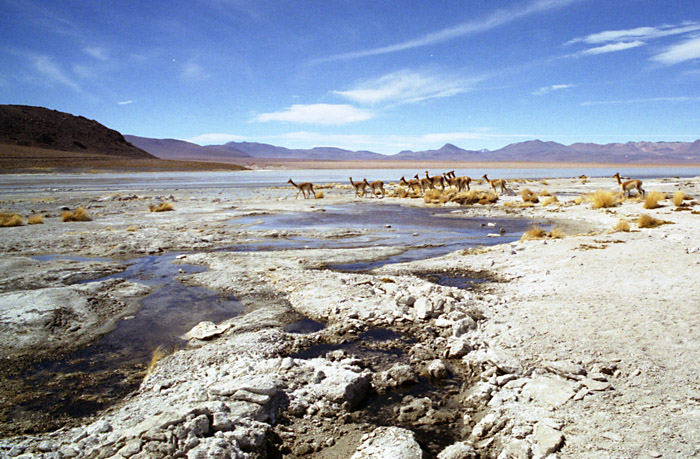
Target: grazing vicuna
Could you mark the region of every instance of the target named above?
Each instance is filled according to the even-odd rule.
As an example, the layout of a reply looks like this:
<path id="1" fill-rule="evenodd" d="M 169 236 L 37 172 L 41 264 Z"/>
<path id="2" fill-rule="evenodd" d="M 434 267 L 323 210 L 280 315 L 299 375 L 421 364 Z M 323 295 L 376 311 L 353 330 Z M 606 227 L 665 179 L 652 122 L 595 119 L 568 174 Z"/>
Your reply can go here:
<path id="1" fill-rule="evenodd" d="M 400 185 L 405 185 L 409 190 L 409 192 L 412 188 L 414 191 L 419 192 L 422 190 L 419 179 L 412 179 L 407 181 L 403 175 L 399 181 Z"/>
<path id="2" fill-rule="evenodd" d="M 442 175 L 430 176 L 429 175 L 428 171 L 425 171 L 426 177 L 427 179 L 431 181 L 432 185 L 432 188 L 436 188 L 439 184 L 441 187 L 443 192 L 445 188 L 445 181 L 443 176 Z"/>
<path id="3" fill-rule="evenodd" d="M 312 193 L 317 200 L 316 193 L 313 188 L 313 184 L 309 182 L 304 182 L 297 184 L 290 178 L 287 183 L 291 184 L 298 189 L 297 195 L 296 195 L 295 199 L 298 199 L 298 193 L 302 193 L 305 199 L 308 199 Z"/>
<path id="4" fill-rule="evenodd" d="M 498 194 L 498 192 L 497 188 L 501 188 L 501 192 L 507 192 L 508 190 L 506 186 L 506 181 L 503 179 L 496 179 L 492 180 L 488 179 L 487 174 L 485 174 L 481 177 L 489 183 L 496 193 Z"/>
<path id="5" fill-rule="evenodd" d="M 619 172 L 612 176 L 612 177 L 617 179 L 618 183 L 621 187 L 626 196 L 629 197 L 632 189 L 636 189 L 638 194 L 645 196 L 645 191 L 642 187 L 642 181 L 638 179 L 629 180 L 622 183 Z"/>

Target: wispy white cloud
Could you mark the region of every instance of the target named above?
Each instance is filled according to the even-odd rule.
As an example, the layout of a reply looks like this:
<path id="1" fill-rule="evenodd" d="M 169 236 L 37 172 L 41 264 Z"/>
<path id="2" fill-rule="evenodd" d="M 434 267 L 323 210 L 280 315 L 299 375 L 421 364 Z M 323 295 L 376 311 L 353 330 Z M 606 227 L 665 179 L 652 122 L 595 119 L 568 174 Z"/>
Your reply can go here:
<path id="1" fill-rule="evenodd" d="M 700 30 L 700 24 L 695 22 L 685 22 L 680 25 L 665 25 L 654 27 L 639 27 L 631 29 L 615 30 L 605 31 L 592 34 L 582 37 L 574 38 L 565 44 L 570 44 L 582 42 L 590 44 L 598 44 L 614 42 L 623 42 L 633 40 L 647 40 L 655 38 L 692 32 Z"/>
<path id="2" fill-rule="evenodd" d="M 700 59 L 700 37 L 694 37 L 683 42 L 670 46 L 660 53 L 654 56 L 651 60 L 664 64 L 671 65 L 691 60 Z"/>
<path id="3" fill-rule="evenodd" d="M 209 76 L 206 72 L 202 66 L 193 60 L 189 60 L 183 65 L 182 69 L 181 78 L 185 81 L 191 82 L 203 80 L 209 77 Z"/>
<path id="4" fill-rule="evenodd" d="M 123 101 L 118 101 L 117 104 L 120 105 L 128 105 L 134 103 L 134 101 L 132 100 L 127 100 Z"/>
<path id="5" fill-rule="evenodd" d="M 581 106 L 610 105 L 625 105 L 643 103 L 668 102 L 676 103 L 677 102 L 700 102 L 700 96 L 680 96 L 676 97 L 667 97 L 645 98 L 621 100 L 595 101 L 588 101 L 581 103 Z"/>
<path id="6" fill-rule="evenodd" d="M 201 135 L 183 140 L 188 142 L 193 143 L 200 145 L 216 145 L 234 141 L 244 141 L 248 138 L 239 135 L 222 133 L 207 133 Z"/>
<path id="7" fill-rule="evenodd" d="M 522 4 L 506 9 L 501 9 L 482 19 L 466 22 L 434 32 L 409 40 L 391 45 L 335 55 L 313 61 L 317 63 L 341 60 L 348 60 L 397 52 L 420 47 L 438 44 L 458 38 L 491 30 L 495 28 L 531 15 L 562 8 L 581 0 L 536 0 L 526 4 Z"/>
<path id="8" fill-rule="evenodd" d="M 577 85 L 571 84 L 555 84 L 557 85 L 546 86 L 542 87 L 535 91 L 530 94 L 535 95 L 544 95 L 551 92 L 556 91 L 572 88 Z"/>
<path id="9" fill-rule="evenodd" d="M 38 55 L 32 57 L 32 66 L 40 75 L 51 82 L 61 84 L 79 93 L 81 92 L 81 87 L 61 70 L 59 66 L 49 56 L 43 55 Z"/>
<path id="10" fill-rule="evenodd" d="M 388 74 L 375 79 L 361 83 L 351 89 L 342 91 L 332 91 L 336 94 L 361 104 L 396 103 L 410 103 L 430 99 L 454 96 L 467 91 L 475 80 L 469 81 L 461 79 L 455 79 L 434 74 L 427 74 L 405 70 Z"/>
<path id="11" fill-rule="evenodd" d="M 296 104 L 282 111 L 260 114 L 254 117 L 251 121 L 264 122 L 275 121 L 316 124 L 323 125 L 340 125 L 364 121 L 373 118 L 374 114 L 370 111 L 358 108 L 351 105 L 343 104 Z"/>
<path id="12" fill-rule="evenodd" d="M 602 54 L 620 51 L 637 47 L 645 45 L 646 43 L 642 41 L 634 41 L 630 42 L 624 42 L 612 43 L 597 47 L 587 49 L 580 52 L 580 55 L 593 55 Z"/>
<path id="13" fill-rule="evenodd" d="M 84 48 L 83 47 L 83 51 L 90 56 L 101 61 L 108 61 L 108 56 L 107 52 L 104 48 L 100 47 L 92 46 L 88 46 Z"/>

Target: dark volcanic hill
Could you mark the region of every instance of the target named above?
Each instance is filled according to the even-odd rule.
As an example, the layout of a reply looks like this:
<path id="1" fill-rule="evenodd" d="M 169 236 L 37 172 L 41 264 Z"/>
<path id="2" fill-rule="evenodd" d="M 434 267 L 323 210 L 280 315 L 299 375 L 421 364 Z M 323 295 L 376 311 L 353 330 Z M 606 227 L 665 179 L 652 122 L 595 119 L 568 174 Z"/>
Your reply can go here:
<path id="1" fill-rule="evenodd" d="M 0 105 L 0 144 L 13 145 L 79 153 L 89 153 L 123 158 L 140 159 L 155 159 L 154 156 L 126 141 L 122 134 L 106 127 L 96 121 L 62 112 L 41 107 L 17 105 Z"/>

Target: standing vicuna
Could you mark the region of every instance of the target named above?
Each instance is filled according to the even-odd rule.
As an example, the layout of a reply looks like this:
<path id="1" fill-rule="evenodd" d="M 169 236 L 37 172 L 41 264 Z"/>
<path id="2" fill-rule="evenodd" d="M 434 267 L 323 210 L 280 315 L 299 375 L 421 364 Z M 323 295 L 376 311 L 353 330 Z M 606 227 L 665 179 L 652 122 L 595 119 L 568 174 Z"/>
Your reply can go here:
<path id="1" fill-rule="evenodd" d="M 492 180 L 488 179 L 487 174 L 485 174 L 481 177 L 489 183 L 497 194 L 498 194 L 498 192 L 497 187 L 501 189 L 501 192 L 507 192 L 508 190 L 506 186 L 506 181 L 503 179 L 496 179 Z"/>
<path id="2" fill-rule="evenodd" d="M 304 182 L 297 184 L 290 178 L 287 183 L 291 184 L 299 190 L 295 198 L 298 199 L 298 193 L 302 193 L 305 199 L 308 199 L 312 193 L 317 200 L 317 196 L 313 188 L 313 184 L 309 182 Z"/>
<path id="3" fill-rule="evenodd" d="M 630 197 L 630 193 L 632 189 L 636 189 L 638 194 L 645 196 L 645 190 L 642 189 L 642 181 L 638 179 L 629 180 L 622 183 L 619 172 L 612 176 L 612 177 L 617 179 L 618 184 L 620 185 L 623 191 L 627 197 Z"/>
<path id="4" fill-rule="evenodd" d="M 369 183 L 365 177 L 362 182 L 367 186 L 369 186 L 373 194 L 381 199 L 385 196 L 384 183 L 383 181 L 379 180 L 374 181 Z M 381 194 L 381 196 L 378 196 L 378 190 Z"/>
<path id="5" fill-rule="evenodd" d="M 366 187 L 367 186 L 364 180 L 359 182 L 354 182 L 352 178 L 353 177 L 349 177 L 350 182 L 354 188 L 356 196 L 363 197 L 364 197 L 365 193 Z M 361 190 L 361 195 L 360 193 Z"/>
<path id="6" fill-rule="evenodd" d="M 445 181 L 443 175 L 429 176 L 429 171 L 425 171 L 426 177 L 427 179 L 431 181 L 433 189 L 434 188 L 436 188 L 438 184 L 439 185 L 441 186 L 443 192 L 445 188 Z"/>

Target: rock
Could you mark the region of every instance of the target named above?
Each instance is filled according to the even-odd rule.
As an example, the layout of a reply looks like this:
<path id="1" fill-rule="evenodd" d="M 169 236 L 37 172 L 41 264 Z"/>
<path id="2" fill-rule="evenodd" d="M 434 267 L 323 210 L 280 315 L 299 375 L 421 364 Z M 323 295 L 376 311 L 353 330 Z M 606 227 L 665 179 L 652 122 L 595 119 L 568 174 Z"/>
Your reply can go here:
<path id="1" fill-rule="evenodd" d="M 422 459 L 423 453 L 419 445 L 415 439 L 414 433 L 409 430 L 396 427 L 379 427 L 373 431 L 371 435 L 366 439 L 362 443 L 351 457 L 351 459 L 399 458 L 404 459 Z"/>
<path id="2" fill-rule="evenodd" d="M 505 446 L 501 452 L 496 459 L 530 459 L 532 456 L 532 452 L 529 444 L 525 441 L 516 439 L 509 442 Z"/>
<path id="3" fill-rule="evenodd" d="M 105 420 L 99 420 L 87 427 L 87 431 L 88 435 L 92 435 L 111 432 L 112 428 L 111 424 Z"/>
<path id="4" fill-rule="evenodd" d="M 184 339 L 188 340 L 193 339 L 202 340 L 206 340 L 220 335 L 224 333 L 229 327 L 216 325 L 212 322 L 208 321 L 204 321 L 199 323 L 188 332 L 184 335 Z"/>
<path id="5" fill-rule="evenodd" d="M 609 382 L 605 381 L 601 381 L 589 378 L 584 378 L 581 382 L 591 391 L 602 391 L 607 390 L 612 388 L 612 386 Z"/>
<path id="6" fill-rule="evenodd" d="M 572 379 L 576 379 L 575 376 L 581 375 L 585 375 L 586 371 L 582 366 L 569 361 L 561 360 L 557 361 L 544 362 L 543 365 L 545 369 L 560 376 Z"/>
<path id="7" fill-rule="evenodd" d="M 443 379 L 447 378 L 448 373 L 447 368 L 443 362 L 439 359 L 434 359 L 427 367 L 427 373 L 432 377 L 438 379 Z"/>
<path id="8" fill-rule="evenodd" d="M 535 426 L 534 433 L 535 440 L 541 456 L 546 456 L 556 452 L 560 449 L 564 442 L 564 437 L 561 432 L 543 424 L 544 423 L 539 423 Z"/>
<path id="9" fill-rule="evenodd" d="M 466 442 L 458 442 L 454 444 L 449 446 L 439 453 L 437 457 L 439 459 L 476 459 L 478 456 L 476 451 L 472 445 Z"/>
<path id="10" fill-rule="evenodd" d="M 434 307 L 432 303 L 429 299 L 425 297 L 421 297 L 416 300 L 413 306 L 414 308 L 414 313 L 416 318 L 421 320 L 425 320 L 431 318 L 434 313 Z"/>
<path id="11" fill-rule="evenodd" d="M 514 374 L 518 374 L 522 371 L 520 363 L 512 354 L 507 351 L 501 349 L 489 348 L 486 354 L 487 361 L 492 364 L 505 373 Z"/>
<path id="12" fill-rule="evenodd" d="M 117 453 L 125 458 L 129 458 L 134 455 L 140 452 L 141 450 L 142 443 L 140 439 L 132 439 L 127 442 Z"/>
<path id="13" fill-rule="evenodd" d="M 453 336 L 460 337 L 468 332 L 477 328 L 477 323 L 470 317 L 465 317 L 453 323 Z"/>
<path id="14" fill-rule="evenodd" d="M 202 414 L 189 421 L 185 425 L 185 429 L 188 431 L 193 432 L 194 435 L 198 437 L 202 437 L 206 435 L 209 431 L 210 427 L 210 423 L 209 419 L 206 415 Z"/>
<path id="15" fill-rule="evenodd" d="M 577 385 L 571 382 L 559 378 L 549 377 L 540 377 L 531 380 L 523 387 L 522 392 L 523 396 L 532 398 L 544 406 L 551 409 L 560 407 L 576 394 Z"/>
<path id="16" fill-rule="evenodd" d="M 451 339 L 448 344 L 447 357 L 450 358 L 460 358 L 466 355 L 473 350 L 467 339 L 463 338 L 458 338 L 456 339 Z"/>
<path id="17" fill-rule="evenodd" d="M 413 423 L 427 414 L 432 407 L 432 401 L 428 397 L 413 399 L 413 397 L 408 396 L 403 399 L 401 407 L 399 409 L 398 421 L 403 423 L 408 422 Z"/>
<path id="18" fill-rule="evenodd" d="M 334 365 L 328 365 L 324 359 L 312 359 L 323 365 L 322 371 L 327 375 L 323 380 L 316 383 L 311 384 L 313 391 L 320 397 L 339 404 L 347 402 L 352 409 L 356 407 L 366 399 L 367 392 L 370 387 L 370 377 L 368 373 L 359 373 L 350 369 Z"/>

